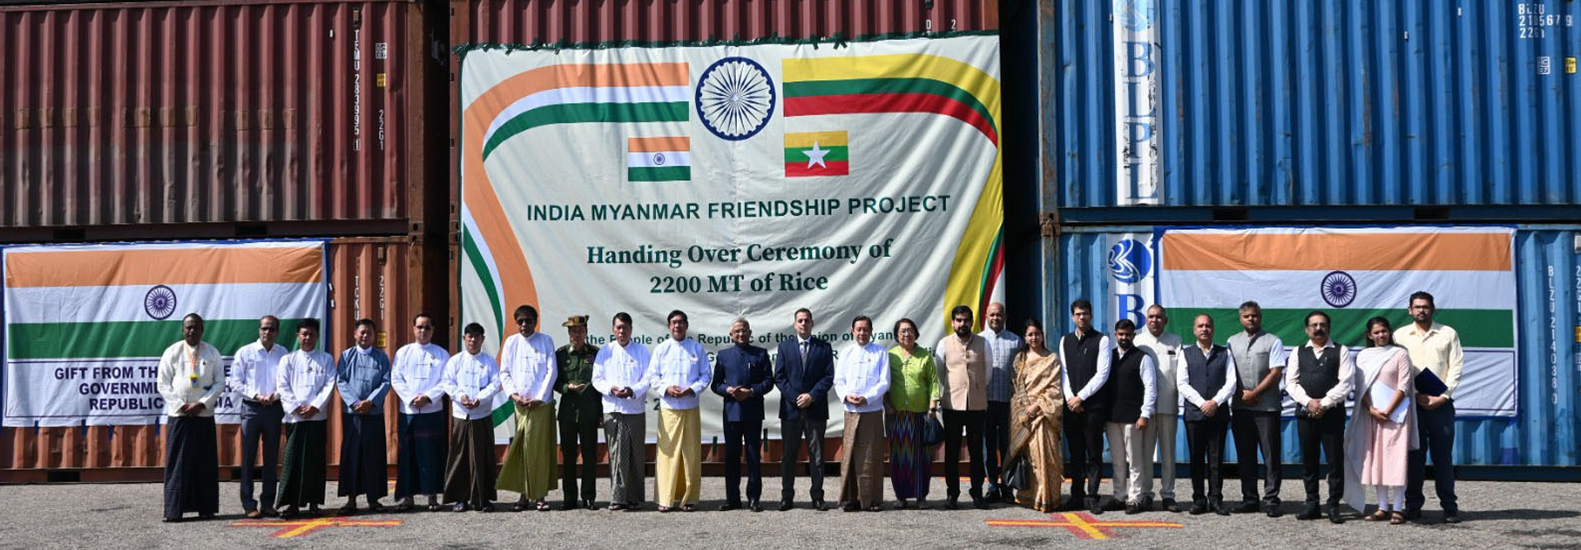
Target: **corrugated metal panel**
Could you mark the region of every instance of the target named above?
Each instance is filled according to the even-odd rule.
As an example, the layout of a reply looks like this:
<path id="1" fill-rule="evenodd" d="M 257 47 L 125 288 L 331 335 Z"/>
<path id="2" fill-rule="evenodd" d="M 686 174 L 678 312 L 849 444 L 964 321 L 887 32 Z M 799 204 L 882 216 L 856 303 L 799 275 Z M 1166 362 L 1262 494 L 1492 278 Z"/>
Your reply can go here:
<path id="1" fill-rule="evenodd" d="M 1577 392 L 1581 367 L 1581 239 L 1581 229 L 1518 230 L 1516 238 L 1519 319 L 1518 417 L 1511 419 L 1464 419 L 1457 422 L 1456 464 L 1470 465 L 1581 466 L 1581 393 Z M 1058 238 L 1058 281 L 1051 281 L 1056 304 L 1066 304 L 1078 297 L 1090 298 L 1095 304 L 1094 325 L 1111 328 L 1116 320 L 1107 305 L 1116 299 L 1113 279 L 1109 274 L 1107 259 L 1111 233 L 1066 233 Z M 1299 445 L 1293 420 L 1286 420 L 1283 431 L 1283 462 L 1299 463 Z M 1074 329 L 1062 306 L 1044 320 L 1051 333 L 1063 333 Z M 1233 446 L 1226 449 L 1226 460 L 1235 461 Z M 1177 457 L 1184 465 L 1185 451 L 1180 449 Z M 1221 340 L 1229 335 L 1221 328 L 1219 334 Z"/>
<path id="2" fill-rule="evenodd" d="M 0 7 L 0 43 L 5 53 L 0 72 L 0 228 L 97 225 L 348 220 L 386 220 L 402 223 L 421 216 L 426 160 L 423 106 L 426 78 L 440 79 L 438 45 L 425 23 L 422 5 L 407 1 L 258 1 L 250 2 L 169 2 L 57 6 Z"/>
<path id="3" fill-rule="evenodd" d="M 1061 207 L 1108 207 L 1132 203 L 1116 183 L 1125 175 L 1117 144 L 1117 114 L 1129 114 L 1124 77 L 1145 72 L 1116 59 L 1115 16 L 1157 30 L 1155 110 L 1158 190 L 1157 203 L 1170 206 L 1269 205 L 1581 205 L 1577 168 L 1570 160 L 1581 147 L 1581 91 L 1574 63 L 1581 48 L 1580 6 L 1570 1 L 1439 0 L 1296 2 L 1046 0 L 1040 29 L 1042 101 L 1045 176 L 1056 179 Z M 1113 6 L 1134 7 L 1137 12 L 1113 13 Z"/>

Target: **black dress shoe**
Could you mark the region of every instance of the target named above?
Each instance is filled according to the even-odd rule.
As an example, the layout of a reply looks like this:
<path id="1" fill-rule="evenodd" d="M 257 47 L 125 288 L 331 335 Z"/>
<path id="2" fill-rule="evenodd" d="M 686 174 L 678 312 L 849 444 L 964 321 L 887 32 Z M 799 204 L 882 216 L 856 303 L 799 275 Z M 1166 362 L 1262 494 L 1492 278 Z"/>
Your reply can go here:
<path id="1" fill-rule="evenodd" d="M 279 510 L 278 516 L 282 519 L 290 519 L 295 517 L 298 513 L 298 508 L 295 506 L 287 506 Z"/>
<path id="2" fill-rule="evenodd" d="M 815 509 L 820 512 L 827 511 L 829 507 L 824 500 L 820 499 L 814 499 L 813 504 Z"/>
<path id="3" fill-rule="evenodd" d="M 592 510 L 596 509 L 593 499 L 585 499 L 581 501 L 582 505 L 585 509 Z"/>
<path id="4" fill-rule="evenodd" d="M 1166 498 L 1162 500 L 1162 508 L 1167 511 L 1174 513 L 1179 513 L 1183 511 L 1183 509 L 1174 499 Z"/>
<path id="5" fill-rule="evenodd" d="M 1322 515 L 1318 504 L 1308 502 L 1297 516 L 1298 520 L 1311 520 L 1319 518 Z"/>
<path id="6" fill-rule="evenodd" d="M 860 510 L 859 505 L 854 502 L 845 504 L 840 508 L 845 512 L 855 512 Z"/>
<path id="7" fill-rule="evenodd" d="M 1084 507 L 1092 514 L 1096 515 L 1103 513 L 1103 508 L 1100 498 L 1092 497 L 1086 497 L 1083 502 Z"/>
<path id="8" fill-rule="evenodd" d="M 1206 514 L 1209 510 L 1207 504 L 1203 501 L 1195 501 L 1189 511 L 1190 515 L 1199 515 Z"/>
<path id="9" fill-rule="evenodd" d="M 339 509 L 339 513 L 342 515 L 354 515 L 358 512 L 358 508 L 355 503 L 355 502 L 349 502 Z"/>
<path id="10" fill-rule="evenodd" d="M 1421 519 L 1421 509 L 1416 509 L 1414 510 L 1406 510 L 1403 514 L 1404 518 L 1408 520 L 1416 521 Z"/>
<path id="11" fill-rule="evenodd" d="M 384 511 L 384 506 L 376 500 L 370 501 L 367 505 L 367 510 L 371 513 L 380 513 Z"/>
<path id="12" fill-rule="evenodd" d="M 178 523 L 184 519 L 180 517 L 165 517 L 160 520 L 164 523 Z"/>
<path id="13" fill-rule="evenodd" d="M 426 507 L 429 512 L 438 512 L 443 510 L 443 505 L 437 502 L 433 502 Z"/>
<path id="14" fill-rule="evenodd" d="M 398 513 L 405 513 L 413 511 L 414 505 L 409 501 L 402 501 L 394 506 L 393 510 Z"/>
<path id="15" fill-rule="evenodd" d="M 1278 503 L 1265 503 L 1263 507 L 1267 517 L 1272 518 L 1277 518 L 1283 516 Z"/>
<path id="16" fill-rule="evenodd" d="M 1138 502 L 1130 502 L 1125 505 L 1125 513 L 1128 515 L 1134 515 L 1140 513 L 1142 510 L 1141 504 Z"/>
<path id="17" fill-rule="evenodd" d="M 1144 511 L 1150 511 L 1154 509 L 1154 501 L 1152 496 L 1143 496 L 1138 502 L 1139 507 Z"/>
<path id="18" fill-rule="evenodd" d="M 985 499 L 981 497 L 974 496 L 972 499 L 973 507 L 977 509 L 987 509 L 988 505 Z"/>
<path id="19" fill-rule="evenodd" d="M 494 503 L 490 501 L 485 501 L 478 507 L 477 511 L 483 513 L 490 513 L 494 511 Z"/>
<path id="20" fill-rule="evenodd" d="M 259 511 L 263 516 L 268 517 L 275 517 L 279 515 L 277 510 L 274 507 L 265 505 L 261 507 Z"/>
<path id="21" fill-rule="evenodd" d="M 1459 524 L 1462 520 L 1458 512 L 1446 512 L 1444 519 L 1445 524 Z"/>
<path id="22" fill-rule="evenodd" d="M 779 511 L 788 511 L 792 509 L 793 505 L 792 501 L 788 500 L 783 500 L 780 504 L 777 509 Z"/>
<path id="23" fill-rule="evenodd" d="M 1258 511 L 1258 505 L 1256 502 L 1248 501 L 1244 501 L 1233 508 L 1232 512 L 1239 514 L 1253 513 Z"/>
<path id="24" fill-rule="evenodd" d="M 1209 506 L 1215 514 L 1222 516 L 1226 516 L 1231 515 L 1230 508 L 1221 501 L 1216 501 L 1213 499 L 1209 499 Z"/>
<path id="25" fill-rule="evenodd" d="M 1333 524 L 1343 524 L 1345 521 L 1337 504 L 1329 507 L 1329 514 L 1328 512 L 1329 521 Z"/>
<path id="26" fill-rule="evenodd" d="M 516 512 L 520 512 L 525 511 L 529 506 L 529 502 L 525 499 L 521 499 L 514 503 L 511 507 L 511 511 Z"/>
<path id="27" fill-rule="evenodd" d="M 718 507 L 718 511 L 730 511 L 740 509 L 742 506 L 738 503 L 727 503 Z"/>
<path id="28" fill-rule="evenodd" d="M 755 513 L 763 511 L 763 508 L 758 500 L 750 500 L 748 506 L 751 511 Z"/>
<path id="29" fill-rule="evenodd" d="M 947 499 L 946 508 L 953 510 L 958 509 L 958 496 L 952 496 Z"/>
<path id="30" fill-rule="evenodd" d="M 574 501 L 568 501 L 563 502 L 561 506 L 561 510 L 566 511 L 572 510 L 578 508 L 578 503 Z"/>

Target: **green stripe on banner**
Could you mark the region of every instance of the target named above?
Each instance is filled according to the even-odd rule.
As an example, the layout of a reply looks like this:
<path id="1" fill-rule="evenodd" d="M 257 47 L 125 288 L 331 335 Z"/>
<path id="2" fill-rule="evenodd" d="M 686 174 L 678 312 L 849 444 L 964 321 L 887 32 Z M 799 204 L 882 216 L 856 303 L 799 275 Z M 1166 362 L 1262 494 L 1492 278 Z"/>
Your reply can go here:
<path id="1" fill-rule="evenodd" d="M 997 131 L 997 121 L 991 115 L 985 105 L 969 92 L 952 84 L 936 80 L 920 78 L 874 78 L 819 81 L 803 81 L 785 82 L 783 86 L 785 96 L 789 98 L 840 95 L 888 94 L 917 93 L 935 95 L 960 102 L 980 115 Z"/>
<path id="2" fill-rule="evenodd" d="M 691 168 L 688 166 L 672 167 L 634 167 L 628 168 L 628 181 L 635 182 L 686 181 L 691 179 Z"/>
<path id="3" fill-rule="evenodd" d="M 787 163 L 804 163 L 808 162 L 810 158 L 806 152 L 811 150 L 811 146 L 802 148 L 784 148 L 784 161 Z M 827 154 L 822 159 L 826 161 L 848 161 L 848 150 L 847 146 L 828 146 L 820 145 L 820 149 L 827 151 Z"/>
<path id="4" fill-rule="evenodd" d="M 1515 344 L 1513 310 L 1443 309 L 1436 312 L 1434 321 L 1453 327 L 1457 332 L 1464 348 L 1513 348 Z M 1319 309 L 1332 318 L 1333 339 L 1340 344 L 1350 346 L 1365 346 L 1364 334 L 1366 321 L 1375 316 L 1384 316 L 1396 329 L 1411 322 L 1409 315 L 1402 309 L 1378 310 L 1355 310 Z M 1169 322 L 1165 330 L 1180 335 L 1187 344 L 1195 340 L 1192 324 L 1197 314 L 1206 313 L 1214 317 L 1216 342 L 1221 344 L 1241 329 L 1237 308 L 1197 309 L 1182 307 L 1168 309 Z M 1276 335 L 1288 346 L 1300 345 L 1308 340 L 1304 329 L 1305 317 L 1312 309 L 1263 309 L 1264 330 Z"/>
<path id="5" fill-rule="evenodd" d="M 169 346 L 182 339 L 182 319 L 152 321 L 13 324 L 8 327 L 7 348 L 8 359 L 16 360 L 41 359 L 92 359 L 160 356 Z M 224 320 L 205 320 L 205 333 L 203 339 L 228 356 L 244 345 L 258 339 L 258 319 L 228 319 Z M 295 327 L 298 319 L 282 319 L 278 343 L 290 349 L 296 349 Z"/>
<path id="6" fill-rule="evenodd" d="M 508 401 L 505 404 L 495 408 L 491 413 L 491 418 L 492 426 L 498 427 L 512 417 L 514 409 L 512 402 Z"/>
<path id="7" fill-rule="evenodd" d="M 494 314 L 497 321 L 496 329 L 502 332 L 504 328 L 504 318 L 498 289 L 486 261 L 476 243 L 476 238 L 469 229 L 464 229 L 462 235 L 462 242 L 466 257 L 476 272 L 489 298 L 490 310 Z"/>
<path id="8" fill-rule="evenodd" d="M 493 150 L 506 140 L 517 134 L 536 127 L 553 124 L 595 122 L 631 122 L 688 121 L 689 102 L 663 102 L 659 103 L 590 103 L 558 104 L 531 109 L 512 118 L 501 126 L 485 143 L 482 154 L 486 160 Z"/>

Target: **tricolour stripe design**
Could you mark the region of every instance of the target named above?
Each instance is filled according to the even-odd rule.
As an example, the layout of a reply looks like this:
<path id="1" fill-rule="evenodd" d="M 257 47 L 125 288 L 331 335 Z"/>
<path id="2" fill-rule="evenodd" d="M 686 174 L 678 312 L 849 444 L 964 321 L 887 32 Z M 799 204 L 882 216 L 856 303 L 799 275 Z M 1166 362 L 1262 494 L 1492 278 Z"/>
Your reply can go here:
<path id="1" fill-rule="evenodd" d="M 838 176 L 849 175 L 849 161 L 848 132 L 843 131 L 789 133 L 785 134 L 784 160 L 786 177 Z"/>
<path id="2" fill-rule="evenodd" d="M 628 181 L 639 182 L 686 181 L 691 179 L 691 164 L 690 141 L 688 137 L 650 137 L 646 138 L 629 138 L 627 155 Z"/>
<path id="3" fill-rule="evenodd" d="M 897 54 L 857 57 L 834 57 L 784 60 L 782 65 L 784 82 L 784 113 L 785 117 L 836 114 L 879 113 L 932 113 L 958 119 L 979 131 L 997 147 L 999 140 L 998 117 L 999 109 L 998 81 L 976 68 L 952 59 L 924 54 Z"/>

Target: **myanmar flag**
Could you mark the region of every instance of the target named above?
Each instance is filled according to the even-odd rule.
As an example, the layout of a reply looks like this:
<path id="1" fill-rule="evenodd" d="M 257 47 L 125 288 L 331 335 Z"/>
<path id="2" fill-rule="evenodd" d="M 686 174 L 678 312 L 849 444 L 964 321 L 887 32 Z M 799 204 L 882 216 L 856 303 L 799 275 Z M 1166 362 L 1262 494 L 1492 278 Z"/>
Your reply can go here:
<path id="1" fill-rule="evenodd" d="M 784 151 L 785 177 L 839 176 L 849 175 L 848 135 L 846 131 L 786 133 Z"/>
<path id="2" fill-rule="evenodd" d="M 1512 228 L 1407 227 L 1399 228 L 1206 229 L 1165 231 L 1161 239 L 1158 280 L 1159 302 L 1169 308 L 1168 330 L 1191 342 L 1193 317 L 1206 313 L 1214 319 L 1216 343 L 1221 343 L 1241 329 L 1237 309 L 1245 301 L 1258 301 L 1263 313 L 1263 328 L 1292 348 L 1308 342 L 1304 321 L 1310 311 L 1322 311 L 1331 318 L 1332 339 L 1355 350 L 1366 345 L 1364 333 L 1368 319 L 1381 315 L 1396 329 L 1412 322 L 1406 309 L 1412 292 L 1425 291 L 1435 296 L 1435 321 L 1456 329 L 1464 351 L 1464 368 L 1454 399 L 1458 415 L 1507 416 L 1516 415 L 1517 335 L 1517 297 Z"/>
<path id="3" fill-rule="evenodd" d="M 628 139 L 627 165 L 628 169 L 628 181 L 640 182 L 687 181 L 691 179 L 691 170 L 689 137 L 649 137 Z"/>

